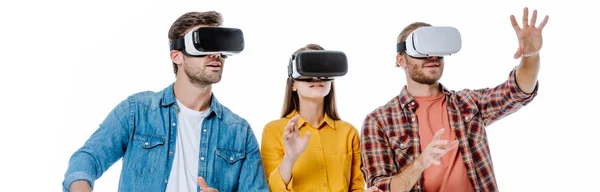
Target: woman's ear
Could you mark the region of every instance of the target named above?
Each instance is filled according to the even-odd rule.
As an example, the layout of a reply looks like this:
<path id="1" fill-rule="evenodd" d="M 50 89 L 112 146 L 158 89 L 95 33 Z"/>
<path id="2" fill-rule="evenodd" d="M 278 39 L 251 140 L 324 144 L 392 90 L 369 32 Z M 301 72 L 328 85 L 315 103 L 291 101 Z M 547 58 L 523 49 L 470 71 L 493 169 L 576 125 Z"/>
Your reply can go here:
<path id="1" fill-rule="evenodd" d="M 292 88 L 292 91 L 297 91 L 297 89 L 295 85 L 296 82 L 294 81 L 293 80 L 291 84 Z"/>

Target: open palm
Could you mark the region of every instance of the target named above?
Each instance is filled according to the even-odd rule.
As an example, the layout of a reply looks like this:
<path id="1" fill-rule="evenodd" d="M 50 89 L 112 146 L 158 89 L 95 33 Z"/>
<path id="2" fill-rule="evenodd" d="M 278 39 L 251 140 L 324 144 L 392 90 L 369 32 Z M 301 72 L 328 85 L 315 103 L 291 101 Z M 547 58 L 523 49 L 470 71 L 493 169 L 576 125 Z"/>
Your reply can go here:
<path id="1" fill-rule="evenodd" d="M 298 126 L 298 122 L 299 116 L 297 115 L 292 118 L 284 129 L 284 133 L 282 138 L 285 150 L 286 155 L 293 159 L 297 159 L 300 154 L 304 151 L 308 143 L 310 136 L 310 132 L 307 132 L 304 138 L 301 138 Z"/>
<path id="2" fill-rule="evenodd" d="M 532 16 L 531 21 L 528 21 L 528 9 L 526 6 L 523 11 L 523 17 L 522 21 L 523 25 L 522 29 L 517 22 L 514 15 L 511 15 L 510 17 L 512 25 L 517 35 L 519 46 L 514 56 L 515 59 L 522 57 L 520 56 L 526 57 L 530 56 L 535 55 L 539 52 L 541 48 L 543 43 L 542 38 L 542 30 L 545 26 L 549 18 L 547 15 L 537 28 L 535 26 L 537 18 L 537 10 L 534 10 Z"/>

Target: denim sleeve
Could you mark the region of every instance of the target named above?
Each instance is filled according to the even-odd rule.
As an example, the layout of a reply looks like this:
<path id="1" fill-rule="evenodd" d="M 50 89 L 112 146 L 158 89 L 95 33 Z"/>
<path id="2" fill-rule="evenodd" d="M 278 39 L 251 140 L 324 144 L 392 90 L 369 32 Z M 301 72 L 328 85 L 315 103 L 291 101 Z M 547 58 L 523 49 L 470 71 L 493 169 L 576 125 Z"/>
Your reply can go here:
<path id="1" fill-rule="evenodd" d="M 67 170 L 64 176 L 64 180 L 62 184 L 64 192 L 68 192 L 71 184 L 78 180 L 86 180 L 93 189 L 94 181 L 100 177 L 109 167 L 122 157 L 127 146 L 129 138 L 129 127 L 133 113 L 131 113 L 130 105 L 126 99 L 114 108 L 100 125 L 99 127 L 84 144 L 84 145 L 75 152 L 70 158 Z"/>
<path id="2" fill-rule="evenodd" d="M 262 191 L 269 192 L 269 189 L 264 171 L 264 167 L 261 156 L 259 148 L 258 142 L 251 127 L 248 124 L 248 135 L 246 143 L 246 147 L 247 157 L 242 167 L 239 184 L 240 184 L 239 189 L 243 191 Z"/>

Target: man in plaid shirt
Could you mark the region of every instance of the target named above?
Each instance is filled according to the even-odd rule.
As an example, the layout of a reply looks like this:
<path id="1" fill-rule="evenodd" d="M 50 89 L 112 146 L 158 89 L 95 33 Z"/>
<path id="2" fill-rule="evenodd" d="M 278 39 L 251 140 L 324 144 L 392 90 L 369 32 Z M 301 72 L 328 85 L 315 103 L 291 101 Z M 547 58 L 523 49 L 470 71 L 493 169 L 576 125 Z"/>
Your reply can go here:
<path id="1" fill-rule="evenodd" d="M 396 64 L 405 70 L 407 82 L 400 94 L 384 105 L 377 108 L 366 117 L 362 128 L 361 145 L 362 162 L 361 168 L 368 186 L 375 186 L 384 191 L 498 191 L 485 130 L 486 126 L 515 112 L 530 102 L 536 96 L 538 87 L 537 77 L 539 68 L 539 52 L 542 46 L 542 38 L 541 33 L 548 20 L 548 15 L 536 28 L 537 11 L 534 10 L 530 23 L 528 17 L 528 8 L 523 11 L 523 25 L 521 29 L 514 16 L 510 17 L 514 29 L 518 37 L 519 47 L 514 56 L 515 59 L 521 58 L 520 64 L 510 72 L 507 80 L 496 87 L 472 90 L 466 89 L 459 91 L 448 90 L 438 82 L 442 75 L 444 64 L 443 58 L 435 57 L 420 59 L 412 57 L 401 51 L 396 57 Z M 408 35 L 418 27 L 432 26 L 426 23 L 416 22 L 406 27 L 398 36 L 398 43 L 405 41 Z"/>

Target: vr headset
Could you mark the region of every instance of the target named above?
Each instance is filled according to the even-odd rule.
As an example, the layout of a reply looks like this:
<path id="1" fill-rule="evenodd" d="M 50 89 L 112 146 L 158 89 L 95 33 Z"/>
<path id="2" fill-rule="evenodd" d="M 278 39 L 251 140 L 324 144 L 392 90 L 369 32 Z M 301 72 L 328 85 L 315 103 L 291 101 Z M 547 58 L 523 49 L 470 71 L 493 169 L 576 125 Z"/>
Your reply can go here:
<path id="1" fill-rule="evenodd" d="M 191 30 L 183 36 L 170 44 L 170 50 L 181 50 L 185 55 L 190 56 L 200 57 L 213 54 L 220 53 L 223 58 L 237 54 L 243 51 L 244 47 L 244 41 L 243 32 L 239 29 L 235 28 L 213 27 L 199 27 Z"/>
<path id="2" fill-rule="evenodd" d="M 324 81 L 328 81 L 332 80 L 336 77 L 344 76 L 347 72 L 348 68 L 347 57 L 342 51 L 318 50 L 304 50 L 292 56 L 288 68 L 288 74 L 292 79 L 300 81 L 311 81 L 314 79 L 319 79 Z"/>
<path id="3" fill-rule="evenodd" d="M 406 41 L 397 44 L 397 53 L 406 52 L 410 56 L 416 58 L 426 58 L 436 56 L 441 58 L 457 53 L 461 48 L 461 36 L 458 30 L 454 27 L 438 26 L 427 26 L 418 28 L 408 35 Z"/>

